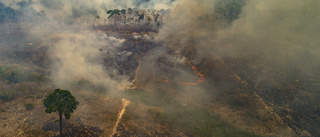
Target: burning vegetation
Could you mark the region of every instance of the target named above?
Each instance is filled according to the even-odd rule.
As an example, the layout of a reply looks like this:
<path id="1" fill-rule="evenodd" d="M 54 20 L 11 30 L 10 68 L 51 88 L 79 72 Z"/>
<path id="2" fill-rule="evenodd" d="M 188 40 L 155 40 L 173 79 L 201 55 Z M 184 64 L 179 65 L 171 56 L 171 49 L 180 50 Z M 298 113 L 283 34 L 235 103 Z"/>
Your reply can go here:
<path id="1" fill-rule="evenodd" d="M 59 127 L 55 114 L 46 115 L 42 103 L 52 90 L 59 88 L 69 90 L 80 103 L 71 118 L 62 120 L 63 132 L 68 136 L 320 136 L 318 91 L 320 51 L 319 46 L 319 2 L 315 0 L 306 1 L 292 0 L 277 1 L 249 0 L 165 0 L 160 2 L 155 0 L 135 0 L 131 1 L 97 0 L 54 0 L 0 0 L 0 119 L 0 136 L 58 136 Z"/>

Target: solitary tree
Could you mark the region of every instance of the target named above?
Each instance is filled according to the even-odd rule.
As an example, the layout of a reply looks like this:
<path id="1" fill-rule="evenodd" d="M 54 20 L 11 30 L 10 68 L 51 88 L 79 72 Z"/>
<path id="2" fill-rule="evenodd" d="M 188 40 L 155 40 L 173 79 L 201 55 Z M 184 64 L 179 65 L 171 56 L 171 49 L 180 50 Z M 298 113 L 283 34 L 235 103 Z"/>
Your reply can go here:
<path id="1" fill-rule="evenodd" d="M 44 101 L 44 105 L 46 108 L 45 112 L 50 114 L 50 113 L 59 111 L 58 112 L 59 114 L 60 132 L 60 136 L 62 136 L 62 115 L 64 115 L 66 119 L 69 119 L 74 110 L 76 110 L 77 106 L 80 103 L 74 99 L 76 98 L 67 90 L 63 90 L 57 89 L 53 91 L 55 92 L 50 94 L 49 95 Z"/>

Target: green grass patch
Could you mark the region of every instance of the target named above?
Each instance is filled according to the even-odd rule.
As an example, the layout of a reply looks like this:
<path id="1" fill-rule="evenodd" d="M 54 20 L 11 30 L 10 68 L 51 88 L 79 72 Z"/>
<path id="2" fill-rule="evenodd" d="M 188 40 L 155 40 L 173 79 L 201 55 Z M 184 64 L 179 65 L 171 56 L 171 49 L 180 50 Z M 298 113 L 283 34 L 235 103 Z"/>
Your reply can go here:
<path id="1" fill-rule="evenodd" d="M 20 83 L 28 81 L 33 81 L 38 82 L 45 81 L 46 79 L 46 77 L 42 76 L 36 72 L 35 72 L 30 69 L 26 67 L 15 65 L 16 66 L 11 65 L 9 66 L 0 66 L 0 80 L 5 81 L 9 83 Z"/>
<path id="2" fill-rule="evenodd" d="M 150 93 L 146 91 L 142 90 L 129 90 L 125 92 L 125 98 L 129 99 L 130 101 L 139 103 L 144 104 L 150 106 L 150 109 L 146 112 L 155 117 L 153 121 L 162 125 L 166 125 L 173 128 L 182 130 L 186 132 L 187 134 L 190 133 L 197 136 L 207 136 L 230 137 L 253 137 L 258 136 L 239 129 L 231 125 L 220 119 L 218 115 L 209 113 L 205 108 L 200 105 L 197 105 L 197 102 L 192 103 L 192 105 L 182 105 L 177 101 L 177 97 L 171 94 L 165 94 L 165 92 L 159 93 Z M 158 111 L 152 108 L 159 108 L 164 111 Z M 151 107 L 155 105 L 157 107 Z"/>
<path id="3" fill-rule="evenodd" d="M 130 100 L 131 101 L 147 105 L 152 106 L 159 106 L 163 107 L 166 106 L 179 105 L 180 103 L 175 100 L 174 97 L 174 96 L 167 94 L 164 92 L 154 93 L 148 92 L 144 90 L 135 89 L 133 90 L 129 90 L 125 91 L 124 97 Z"/>
<path id="4" fill-rule="evenodd" d="M 43 92 L 40 88 L 44 81 L 48 80 L 45 76 L 41 75 L 29 68 L 23 66 L 17 65 L 0 65 L 0 85 L 1 83 L 2 87 L 0 90 L 0 101 L 10 101 L 15 99 L 19 97 L 31 98 L 35 97 L 39 99 L 43 96 Z"/>
<path id="5" fill-rule="evenodd" d="M 184 106 L 176 107 L 172 109 L 165 114 L 169 115 L 165 118 L 168 118 L 169 123 L 173 125 L 173 127 L 176 127 L 185 131 L 187 131 L 191 132 L 196 135 L 201 136 L 209 136 L 230 137 L 252 137 L 257 136 L 250 133 L 241 130 L 233 126 L 228 124 L 219 118 L 219 116 L 214 114 L 210 114 L 207 110 L 198 106 L 194 106 L 186 105 L 188 106 Z"/>

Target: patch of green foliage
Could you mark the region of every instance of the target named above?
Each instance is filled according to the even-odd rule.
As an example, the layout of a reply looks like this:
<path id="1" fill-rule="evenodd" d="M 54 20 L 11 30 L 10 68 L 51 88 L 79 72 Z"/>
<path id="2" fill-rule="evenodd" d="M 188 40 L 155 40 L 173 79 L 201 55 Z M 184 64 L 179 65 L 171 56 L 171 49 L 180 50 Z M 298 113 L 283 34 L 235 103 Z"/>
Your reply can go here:
<path id="1" fill-rule="evenodd" d="M 241 130 L 231 125 L 220 119 L 218 115 L 214 114 L 208 112 L 205 108 L 198 105 L 189 105 L 183 106 L 177 100 L 174 95 L 170 94 L 166 94 L 165 92 L 159 93 L 149 93 L 143 90 L 129 90 L 125 92 L 125 98 L 127 98 L 133 102 L 137 102 L 151 106 L 156 106 L 162 108 L 165 112 L 160 112 L 149 110 L 148 113 L 151 113 L 156 116 L 155 122 L 174 128 L 180 129 L 184 131 L 189 132 L 197 136 L 207 136 L 230 137 L 253 137 L 258 136 Z"/>
<path id="2" fill-rule="evenodd" d="M 45 81 L 46 79 L 45 77 L 40 75 L 35 72 L 31 71 L 31 70 L 24 67 L 10 66 L 0 66 L 0 80 L 9 82 L 10 83 L 19 83 L 29 81 L 33 81 L 38 82 Z"/>
<path id="3" fill-rule="evenodd" d="M 55 89 L 53 93 L 49 94 L 49 96 L 45 99 L 43 103 L 46 108 L 45 111 L 47 113 L 58 112 L 59 114 L 60 136 L 63 136 L 62 131 L 62 116 L 64 115 L 66 119 L 70 119 L 71 115 L 76 109 L 79 104 L 79 103 L 71 93 L 70 91 L 66 90 Z"/>
<path id="4" fill-rule="evenodd" d="M 205 109 L 198 106 L 192 106 L 189 105 L 185 106 L 175 107 L 174 109 L 170 109 L 170 110 L 167 117 L 169 121 L 173 126 L 183 130 L 191 132 L 196 135 L 201 136 L 209 136 L 230 137 L 252 137 L 256 136 L 256 135 L 243 131 L 233 126 L 228 124 L 220 119 L 219 116 L 210 113 L 206 110 Z"/>
<path id="5" fill-rule="evenodd" d="M 32 70 L 25 67 L 19 66 L 2 66 L 4 65 L 0 66 L 0 82 L 2 86 L 0 90 L 0 101 L 10 101 L 15 99 L 18 97 L 27 97 L 27 98 L 31 97 L 36 96 L 36 98 L 40 98 L 44 95 L 43 94 L 44 91 L 42 91 L 38 89 L 39 85 L 40 84 L 44 81 L 46 81 L 46 77 L 41 75 L 36 72 L 32 71 Z"/>
<path id="6" fill-rule="evenodd" d="M 25 105 L 26 109 L 27 110 L 33 110 L 34 108 L 33 104 L 27 104 Z"/>
<path id="7" fill-rule="evenodd" d="M 38 99 L 42 97 L 44 92 L 47 92 L 40 89 L 34 87 L 39 87 L 39 84 L 34 82 L 27 82 L 19 84 L 20 83 L 16 84 L 8 84 L 1 82 L 3 83 L 0 83 L 4 85 L 3 89 L 0 90 L 0 101 L 10 101 L 15 99 L 19 97 L 32 98 L 37 97 L 35 98 L 39 98 Z"/>
<path id="8" fill-rule="evenodd" d="M 227 20 L 227 21 L 231 22 L 239 18 L 239 16 L 242 11 L 243 6 L 245 5 L 247 0 L 221 0 L 216 4 L 215 13 L 217 13 L 224 16 Z"/>
<path id="9" fill-rule="evenodd" d="M 110 18 L 114 15 L 120 15 L 120 10 L 116 9 L 112 10 L 107 11 L 107 14 L 111 14 L 108 16 L 108 20 Z"/>
<path id="10" fill-rule="evenodd" d="M 143 90 L 139 90 L 135 89 L 136 90 L 129 90 L 125 92 L 125 98 L 127 98 L 132 101 L 148 105 L 155 106 L 170 106 L 175 104 L 175 105 L 179 104 L 174 98 L 174 97 L 170 95 L 165 93 L 166 92 L 160 92 L 156 94 L 154 93 L 147 92 Z"/>
<path id="11" fill-rule="evenodd" d="M 45 112 L 50 114 L 50 113 L 59 111 L 59 114 L 63 115 L 67 118 L 65 119 L 69 119 L 74 110 L 76 110 L 77 106 L 79 103 L 75 98 L 68 90 L 63 90 L 58 89 L 54 90 L 54 93 L 49 94 L 49 95 L 44 101 L 44 105 L 46 108 Z"/>
<path id="12" fill-rule="evenodd" d="M 8 89 L 0 91 L 0 100 L 5 101 L 9 101 L 14 100 L 18 95 L 19 97 L 19 93 L 14 90 L 10 89 Z"/>
<path id="13" fill-rule="evenodd" d="M 10 7 L 6 7 L 3 3 L 0 2 L 0 23 L 2 23 L 6 21 L 7 20 L 9 20 L 13 22 L 17 22 L 18 18 L 21 14 L 21 12 L 14 9 Z"/>

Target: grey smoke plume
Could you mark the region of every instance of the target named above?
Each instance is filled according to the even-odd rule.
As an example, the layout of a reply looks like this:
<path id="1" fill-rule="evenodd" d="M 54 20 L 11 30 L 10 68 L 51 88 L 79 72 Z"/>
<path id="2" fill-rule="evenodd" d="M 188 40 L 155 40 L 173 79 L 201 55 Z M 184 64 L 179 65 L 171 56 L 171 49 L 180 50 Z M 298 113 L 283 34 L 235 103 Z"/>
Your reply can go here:
<path id="1" fill-rule="evenodd" d="M 123 40 L 118 39 L 111 37 L 109 37 L 102 33 L 82 32 L 84 33 L 80 33 L 63 35 L 63 38 L 53 47 L 52 51 L 53 59 L 56 63 L 53 70 L 57 72 L 53 72 L 54 82 L 60 87 L 70 86 L 70 82 L 81 81 L 81 80 L 88 81 L 92 84 L 98 86 L 104 86 L 110 91 L 116 91 L 120 88 L 126 84 L 128 84 L 125 78 L 121 78 L 121 76 L 117 76 L 116 78 L 111 78 L 110 74 L 116 74 L 116 70 L 115 66 L 109 66 L 108 65 L 106 69 L 103 64 L 103 57 L 101 52 L 103 52 L 98 50 L 101 49 L 110 50 L 106 52 L 114 52 L 114 46 L 118 46 L 122 44 Z M 129 54 L 122 53 L 123 59 Z M 114 58 L 116 56 L 112 55 Z"/>
<path id="2" fill-rule="evenodd" d="M 148 2 L 140 1 L 128 1 L 124 0 L 120 1 L 115 1 L 111 0 L 107 1 L 98 0 L 90 1 L 77 1 L 73 0 L 63 1 L 56 1 L 41 0 L 37 1 L 33 1 L 32 7 L 39 11 L 45 10 L 46 19 L 37 26 L 32 28 L 31 32 L 45 31 L 44 33 L 56 34 L 54 35 L 60 39 L 56 42 L 53 42 L 53 48 L 50 49 L 50 55 L 52 55 L 52 60 L 55 62 L 53 66 L 53 81 L 56 86 L 68 88 L 73 85 L 72 83 L 79 81 L 81 86 L 81 81 L 85 81 L 88 82 L 95 87 L 103 87 L 111 92 L 115 92 L 129 84 L 128 77 L 118 75 L 118 66 L 116 62 L 125 60 L 133 53 L 125 51 L 117 51 L 117 48 L 123 44 L 124 40 L 108 36 L 102 32 L 92 31 L 88 28 L 93 25 L 104 24 L 104 18 L 109 17 L 106 13 L 107 10 L 112 9 L 132 8 L 144 6 L 146 8 L 153 8 L 157 7 L 166 8 L 172 3 L 168 1 L 159 2 L 153 1 Z"/>
<path id="3" fill-rule="evenodd" d="M 50 45 L 48 53 L 52 62 L 51 67 L 53 77 L 52 81 L 55 86 L 68 89 L 76 86 L 77 82 L 85 81 L 89 83 L 93 86 L 106 88 L 109 91 L 115 92 L 129 84 L 128 82 L 128 78 L 124 76 L 118 76 L 117 71 L 117 66 L 116 61 L 121 61 L 126 60 L 128 56 L 132 54 L 131 52 L 123 51 L 120 52 L 116 49 L 123 44 L 124 40 L 109 36 L 108 36 L 102 32 L 92 31 L 90 27 L 99 23 L 105 23 L 102 18 L 106 18 L 107 14 L 106 13 L 107 9 L 126 8 L 130 8 L 139 7 L 143 2 L 137 3 L 137 1 L 116 1 L 112 0 L 106 1 L 99 0 L 89 1 L 84 1 L 70 0 L 66 1 L 58 0 L 53 1 L 45 0 L 13 1 L 1 0 L 2 3 L 15 9 L 23 12 L 23 22 L 22 26 L 26 26 L 26 31 L 30 37 L 36 37 L 46 46 Z M 108 63 L 104 64 L 104 58 L 108 58 Z M 157 4 L 153 2 L 152 6 Z M 19 2 L 23 4 L 18 5 Z"/>
<path id="4" fill-rule="evenodd" d="M 159 32 L 157 40 L 164 42 L 164 45 L 173 50 L 180 50 L 182 55 L 191 57 L 193 63 L 200 63 L 214 64 L 218 57 L 226 62 L 229 67 L 242 78 L 246 80 L 257 92 L 267 100 L 278 105 L 288 107 L 311 117 L 314 117 L 309 112 L 314 111 L 313 106 L 318 106 L 318 101 L 310 96 L 305 100 L 306 92 L 314 95 L 319 94 L 318 88 L 319 88 L 318 82 L 320 51 L 320 26 L 320 2 L 316 0 L 305 1 L 295 0 L 285 0 L 281 1 L 275 0 L 247 0 L 238 19 L 230 23 L 226 20 L 221 19 L 221 15 L 215 10 L 216 6 L 220 1 L 205 0 L 199 1 L 186 0 L 176 1 L 171 10 L 170 17 L 163 28 Z M 314 135 L 318 135 L 317 131 L 310 126 L 309 131 Z M 313 107 L 309 107 L 300 102 L 308 104 Z"/>
<path id="5" fill-rule="evenodd" d="M 171 12 L 171 18 L 161 30 L 157 38 L 168 43 L 165 45 L 177 49 L 195 49 L 195 60 L 213 58 L 212 53 L 217 54 L 223 58 L 240 58 L 246 56 L 247 54 L 254 55 L 262 61 L 266 70 L 276 66 L 284 69 L 297 68 L 307 74 L 312 71 L 312 66 L 318 65 L 319 55 L 319 29 L 319 12 L 318 8 L 320 3 L 316 0 L 306 1 L 270 1 L 256 0 L 248 1 L 241 14 L 239 19 L 235 20 L 231 25 L 225 25 L 226 23 L 215 19 L 217 15 L 214 12 L 214 4 L 218 1 L 192 1 L 184 0 L 176 3 Z M 259 64 L 248 64 L 252 66 Z"/>

